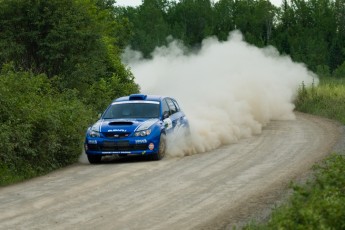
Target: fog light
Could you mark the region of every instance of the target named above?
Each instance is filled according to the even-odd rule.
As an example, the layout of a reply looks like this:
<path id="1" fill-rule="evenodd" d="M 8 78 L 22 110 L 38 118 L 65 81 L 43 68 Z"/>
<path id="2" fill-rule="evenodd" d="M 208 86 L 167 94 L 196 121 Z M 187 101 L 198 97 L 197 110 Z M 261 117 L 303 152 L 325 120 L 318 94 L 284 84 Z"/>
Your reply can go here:
<path id="1" fill-rule="evenodd" d="M 153 150 L 154 149 L 154 145 L 155 144 L 151 143 L 149 145 L 149 150 Z"/>

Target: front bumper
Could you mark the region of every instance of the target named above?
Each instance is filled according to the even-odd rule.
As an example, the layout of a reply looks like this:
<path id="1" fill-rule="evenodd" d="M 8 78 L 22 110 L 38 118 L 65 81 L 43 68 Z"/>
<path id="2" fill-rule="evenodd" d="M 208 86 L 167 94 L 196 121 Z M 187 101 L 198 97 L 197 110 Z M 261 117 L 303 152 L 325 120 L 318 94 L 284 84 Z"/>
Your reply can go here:
<path id="1" fill-rule="evenodd" d="M 158 152 L 159 144 L 159 138 L 122 138 L 118 139 L 98 138 L 89 138 L 87 137 L 84 145 L 86 154 L 99 155 L 140 155 L 153 154 Z"/>

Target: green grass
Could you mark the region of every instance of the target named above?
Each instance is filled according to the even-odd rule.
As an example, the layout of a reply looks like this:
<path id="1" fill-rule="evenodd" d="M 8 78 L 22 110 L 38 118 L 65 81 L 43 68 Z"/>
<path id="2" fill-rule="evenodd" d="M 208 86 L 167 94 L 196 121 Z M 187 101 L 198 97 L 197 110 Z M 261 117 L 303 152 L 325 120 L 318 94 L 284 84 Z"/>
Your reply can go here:
<path id="1" fill-rule="evenodd" d="M 345 229 L 345 155 L 333 154 L 328 157 L 320 164 L 314 167 L 314 179 L 310 180 L 305 185 L 292 185 L 293 193 L 288 202 L 273 210 L 271 217 L 266 223 L 252 223 L 243 228 L 246 229 L 341 229 Z M 325 117 L 339 121 L 345 124 L 345 79 L 334 79 L 326 78 L 321 80 L 320 85 L 307 88 L 302 85 L 295 103 L 298 111 L 304 112 Z"/>
<path id="2" fill-rule="evenodd" d="M 271 218 L 267 223 L 261 224 L 252 224 L 245 227 L 244 229 L 314 229 L 345 229 L 345 156 L 333 154 L 329 157 L 320 165 L 315 167 L 315 179 L 302 186 L 293 185 L 294 192 L 288 203 L 285 204 L 275 210 L 272 214 Z"/>
<path id="3" fill-rule="evenodd" d="M 321 80 L 320 84 L 318 86 L 314 86 L 310 88 L 306 88 L 303 84 L 299 90 L 299 94 L 295 102 L 296 108 L 299 111 L 321 116 L 336 120 L 341 122 L 345 125 L 345 79 L 336 79 L 326 78 Z"/>

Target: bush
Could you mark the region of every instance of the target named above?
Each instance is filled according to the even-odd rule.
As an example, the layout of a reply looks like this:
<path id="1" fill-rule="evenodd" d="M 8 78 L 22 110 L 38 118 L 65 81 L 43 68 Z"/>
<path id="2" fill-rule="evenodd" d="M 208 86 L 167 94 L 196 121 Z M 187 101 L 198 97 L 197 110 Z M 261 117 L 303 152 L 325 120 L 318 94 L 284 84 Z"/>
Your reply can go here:
<path id="1" fill-rule="evenodd" d="M 76 161 L 80 155 L 84 133 L 91 119 L 91 111 L 84 106 L 77 98 L 75 91 L 69 90 L 62 93 L 56 93 L 45 75 L 35 75 L 30 72 L 15 72 L 5 69 L 0 73 L 0 128 L 2 131 L 0 135 L 1 140 L 0 145 L 0 185 L 6 184 L 43 174 L 50 171 L 72 163 Z"/>
<path id="2" fill-rule="evenodd" d="M 343 62 L 343 64 L 338 67 L 334 72 L 334 74 L 333 72 L 334 77 L 339 78 L 345 78 L 345 62 Z"/>

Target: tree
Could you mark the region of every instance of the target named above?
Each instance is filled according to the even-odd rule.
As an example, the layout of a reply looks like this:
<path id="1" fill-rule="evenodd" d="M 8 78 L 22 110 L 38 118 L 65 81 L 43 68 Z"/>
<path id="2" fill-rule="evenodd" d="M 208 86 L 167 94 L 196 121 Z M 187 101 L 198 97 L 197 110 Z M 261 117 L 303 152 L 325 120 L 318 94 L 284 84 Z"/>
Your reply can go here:
<path id="1" fill-rule="evenodd" d="M 244 35 L 247 42 L 254 44 L 261 47 L 266 45 L 270 42 L 276 8 L 268 1 L 264 0 L 257 0 L 253 1 L 245 0 L 236 0 L 234 6 L 234 18 L 235 28 L 240 30 Z"/>
<path id="2" fill-rule="evenodd" d="M 291 55 L 294 60 L 297 61 L 306 63 L 309 68 L 315 71 L 320 67 L 325 65 L 329 65 L 332 72 L 336 66 L 340 64 L 341 55 L 339 52 L 341 43 L 337 38 L 337 26 L 335 14 L 335 10 L 336 8 L 333 1 L 327 0 L 312 0 L 308 1 L 300 0 L 292 0 L 290 4 L 285 0 L 281 10 L 280 22 L 277 26 L 274 42 L 278 47 L 279 50 Z"/>
<path id="3" fill-rule="evenodd" d="M 183 31 L 172 36 L 176 38 L 180 39 L 184 41 L 185 45 L 194 46 L 200 45 L 203 39 L 209 36 L 213 35 L 213 27 L 212 6 L 210 0 L 182 0 L 173 7 L 169 12 L 169 24 L 174 28 L 179 28 Z"/>
<path id="4" fill-rule="evenodd" d="M 125 30 L 120 30 L 112 12 L 113 8 L 111 4 L 115 1 L 107 0 L 52 0 L 48 1 L 32 0 L 3 0 L 0 6 L 0 31 L 3 31 L 0 35 L 0 64 L 13 62 L 17 69 L 29 70 L 35 73 L 45 73 L 49 78 L 58 75 L 60 79 L 60 88 L 75 88 L 82 92 L 92 83 L 103 77 L 111 77 L 116 73 L 124 82 L 128 80 L 128 73 L 122 64 L 119 57 L 121 50 L 117 45 L 122 43 L 116 37 Z"/>
<path id="5" fill-rule="evenodd" d="M 151 52 L 153 51 L 156 46 L 161 46 L 166 44 L 166 39 L 169 34 L 169 27 L 165 19 L 166 17 L 166 13 L 167 1 L 163 0 L 144 0 L 142 5 L 138 7 L 138 12 L 135 23 L 135 30 L 133 38 L 131 44 L 134 49 L 140 49 L 144 55 L 144 57 L 150 57 Z"/>
<path id="6" fill-rule="evenodd" d="M 217 36 L 219 40 L 224 41 L 228 39 L 229 33 L 231 31 L 235 29 L 235 22 L 234 17 L 235 19 L 234 7 L 235 3 L 234 0 L 220 0 L 219 2 L 215 3 L 213 11 L 214 25 L 213 29 L 213 33 Z"/>
<path id="7" fill-rule="evenodd" d="M 169 27 L 166 21 L 167 8 L 169 7 L 169 2 L 165 0 L 144 0 L 142 4 L 136 8 L 128 7 L 123 10 L 118 10 L 118 18 L 122 18 L 122 20 L 128 20 L 131 27 L 130 45 L 134 50 L 139 50 L 143 53 L 144 57 L 150 57 L 151 52 L 153 51 L 156 46 L 161 46 L 166 44 L 166 39 L 169 35 Z"/>
<path id="8" fill-rule="evenodd" d="M 331 37 L 332 40 L 330 48 L 330 58 L 329 65 L 331 69 L 333 71 L 337 69 L 345 60 L 345 0 L 336 0 L 334 4 L 335 28 L 336 32 L 335 36 Z"/>

